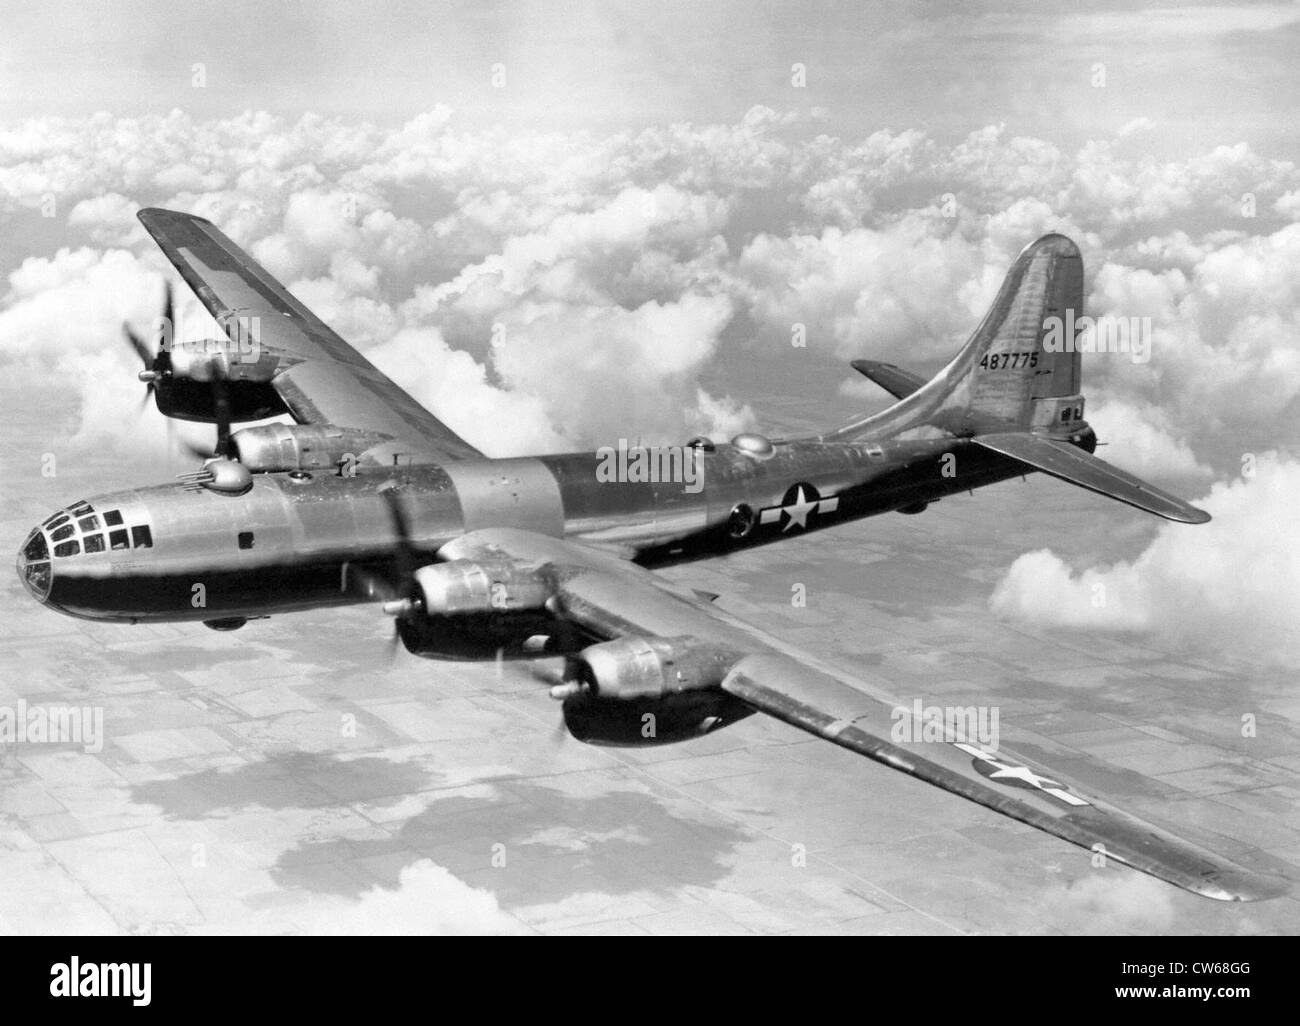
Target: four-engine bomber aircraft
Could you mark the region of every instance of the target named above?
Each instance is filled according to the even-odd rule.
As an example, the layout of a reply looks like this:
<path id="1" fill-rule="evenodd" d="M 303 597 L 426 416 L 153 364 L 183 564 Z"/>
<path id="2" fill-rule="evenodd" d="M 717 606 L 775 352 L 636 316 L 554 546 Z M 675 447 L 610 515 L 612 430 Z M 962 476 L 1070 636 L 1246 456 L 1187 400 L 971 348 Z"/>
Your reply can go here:
<path id="1" fill-rule="evenodd" d="M 490 460 L 457 436 L 355 351 L 210 222 L 190 214 L 147 208 L 138 217 L 228 336 L 221 344 L 149 346 L 127 331 L 147 367 L 140 374 L 164 415 L 217 425 L 217 445 L 201 470 L 166 484 L 75 502 L 34 528 L 19 552 L 18 573 L 33 598 L 71 616 L 131 623 L 194 620 L 225 630 L 271 614 L 382 599 L 408 649 L 446 657 L 562 656 L 564 669 L 551 678 L 571 733 L 592 743 L 660 743 L 698 736 L 758 711 L 1199 895 L 1225 900 L 1255 900 L 1284 893 L 1290 885 L 1119 810 L 1004 747 L 993 753 L 956 737 L 910 745 L 890 741 L 897 702 L 860 667 L 849 673 L 792 647 L 653 573 L 651 567 L 769 542 L 885 511 L 912 513 L 945 496 L 1037 470 L 1169 519 L 1201 524 L 1209 515 L 1093 457 L 1097 437 L 1084 419 L 1077 347 L 1047 343 L 1049 319 L 1082 314 L 1083 270 L 1078 247 L 1060 234 L 1045 235 L 1020 253 L 983 321 L 950 363 L 929 382 L 888 364 L 859 361 L 854 366 L 900 400 L 886 411 L 821 435 L 779 441 L 748 433 L 721 445 L 700 437 L 682 448 L 693 481 L 607 480 L 600 452 Z M 230 427 L 286 413 L 296 422 Z M 646 714 L 654 715 L 652 737 L 642 737 Z M 239 342 L 251 323 L 256 345 Z"/>

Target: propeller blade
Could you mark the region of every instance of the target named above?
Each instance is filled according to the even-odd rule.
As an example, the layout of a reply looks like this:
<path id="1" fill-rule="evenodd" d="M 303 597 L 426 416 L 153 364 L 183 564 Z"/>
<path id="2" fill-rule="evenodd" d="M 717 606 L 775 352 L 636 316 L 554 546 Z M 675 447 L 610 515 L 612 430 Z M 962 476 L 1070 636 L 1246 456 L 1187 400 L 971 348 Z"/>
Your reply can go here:
<path id="1" fill-rule="evenodd" d="M 212 383 L 214 402 L 214 410 L 217 422 L 217 439 L 214 453 L 223 457 L 229 457 L 229 445 L 231 426 L 231 404 L 229 394 L 229 386 L 224 376 L 217 376 Z"/>
<path id="2" fill-rule="evenodd" d="M 123 322 L 123 333 L 126 340 L 147 370 L 152 368 L 154 357 L 144 340 L 136 333 L 128 323 Z"/>
<path id="3" fill-rule="evenodd" d="M 393 621 L 393 631 L 390 637 L 387 648 L 387 656 L 389 664 L 391 665 L 396 663 L 400 654 L 400 650 L 405 646 L 401 643 L 400 626 L 400 622 L 396 617 Z"/>
<path id="4" fill-rule="evenodd" d="M 416 556 L 412 542 L 409 520 L 403 507 L 398 488 L 384 488 L 381 493 L 390 517 L 395 537 L 395 569 L 404 586 L 409 589 L 413 584 L 412 576 L 416 562 Z"/>
<path id="5" fill-rule="evenodd" d="M 164 279 L 164 302 L 162 315 L 166 337 L 170 340 L 174 340 L 175 333 L 173 292 L 170 279 Z M 166 350 L 165 346 L 160 348 Z"/>

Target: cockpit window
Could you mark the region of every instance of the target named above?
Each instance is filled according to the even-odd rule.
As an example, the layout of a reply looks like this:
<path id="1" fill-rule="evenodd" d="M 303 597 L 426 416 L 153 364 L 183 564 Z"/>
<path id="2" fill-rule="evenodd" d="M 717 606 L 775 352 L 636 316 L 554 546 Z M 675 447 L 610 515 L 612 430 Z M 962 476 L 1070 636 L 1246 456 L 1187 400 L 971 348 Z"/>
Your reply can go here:
<path id="1" fill-rule="evenodd" d="M 123 522 L 120 511 L 116 510 L 111 510 L 104 513 L 104 521 L 107 526 L 120 526 Z"/>
<path id="2" fill-rule="evenodd" d="M 130 547 L 128 539 L 128 535 L 125 529 L 111 531 L 109 536 L 110 546 L 112 550 L 127 549 Z"/>
<path id="3" fill-rule="evenodd" d="M 93 512 L 92 507 L 83 500 L 72 505 L 69 509 L 73 516 L 79 517 L 88 515 Z"/>
<path id="4" fill-rule="evenodd" d="M 98 530 L 100 526 L 98 517 L 94 516 L 88 516 L 78 521 L 78 525 L 81 531 L 85 532 Z"/>
<path id="5" fill-rule="evenodd" d="M 39 532 L 35 532 L 29 539 L 24 548 L 24 557 L 29 561 L 42 561 L 49 558 L 48 548 L 44 536 Z"/>
<path id="6" fill-rule="evenodd" d="M 84 546 L 85 552 L 90 553 L 102 552 L 105 548 L 104 538 L 102 534 L 94 534 L 84 537 Z"/>
<path id="7" fill-rule="evenodd" d="M 57 557 L 65 557 L 75 555 L 80 552 L 80 543 L 75 540 L 60 543 L 54 547 L 54 555 Z"/>
<path id="8" fill-rule="evenodd" d="M 54 529 L 68 522 L 69 518 L 66 514 L 61 514 L 45 524 L 47 529 Z"/>
<path id="9" fill-rule="evenodd" d="M 151 529 L 146 525 L 132 526 L 132 541 L 135 548 L 145 548 L 152 547 Z"/>
<path id="10" fill-rule="evenodd" d="M 51 541 L 59 542 L 72 537 L 75 532 L 75 527 L 70 522 L 54 530 L 51 536 Z"/>

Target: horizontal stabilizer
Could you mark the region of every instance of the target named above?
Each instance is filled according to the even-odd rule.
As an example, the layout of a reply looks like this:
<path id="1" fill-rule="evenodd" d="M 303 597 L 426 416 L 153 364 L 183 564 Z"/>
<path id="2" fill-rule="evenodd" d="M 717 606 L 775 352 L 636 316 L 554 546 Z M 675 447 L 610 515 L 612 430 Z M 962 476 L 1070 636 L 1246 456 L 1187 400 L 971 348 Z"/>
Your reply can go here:
<path id="1" fill-rule="evenodd" d="M 904 399 L 923 386 L 927 382 L 918 376 L 889 363 L 866 360 L 852 360 L 850 366 L 883 388 L 898 399 Z"/>
<path id="2" fill-rule="evenodd" d="M 1068 443 L 1025 433 L 996 433 L 974 437 L 972 441 L 986 448 L 1019 461 L 1034 469 L 1170 520 L 1195 524 L 1208 522 L 1211 518 L 1209 514 L 1143 481 Z"/>

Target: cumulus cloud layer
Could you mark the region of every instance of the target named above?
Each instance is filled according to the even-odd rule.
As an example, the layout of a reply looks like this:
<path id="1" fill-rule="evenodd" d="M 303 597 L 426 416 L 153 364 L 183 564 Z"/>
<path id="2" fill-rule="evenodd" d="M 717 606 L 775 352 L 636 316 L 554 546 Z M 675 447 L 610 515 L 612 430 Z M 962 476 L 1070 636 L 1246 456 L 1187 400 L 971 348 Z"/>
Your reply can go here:
<path id="1" fill-rule="evenodd" d="M 1215 519 L 1194 528 L 1170 523 L 1162 525 L 1153 543 L 1133 561 L 1075 570 L 1048 549 L 1027 553 L 1013 562 L 989 600 L 999 615 L 1029 623 L 1066 628 L 1137 632 L 1195 650 L 1223 652 L 1261 663 L 1300 664 L 1300 548 L 1295 544 L 1293 526 L 1300 498 L 1300 461 L 1268 453 L 1255 462 L 1250 476 L 1216 484 L 1201 504 Z"/>
<path id="2" fill-rule="evenodd" d="M 1065 230 L 1084 247 L 1091 313 L 1151 319 L 1152 359 L 1139 366 L 1123 354 L 1086 357 L 1085 384 L 1117 461 L 1154 476 L 1195 476 L 1235 454 L 1219 451 L 1222 437 L 1288 431 L 1300 366 L 1300 226 L 1294 224 L 1300 172 L 1239 144 L 1169 161 L 1142 154 L 1145 121 L 1072 152 L 992 125 L 946 145 L 917 130 L 880 131 L 855 141 L 827 135 L 818 114 L 755 108 L 734 124 L 676 124 L 606 135 L 458 127 L 453 111 L 439 106 L 394 129 L 309 115 L 291 121 L 256 112 L 218 121 L 186 116 L 40 118 L 0 129 L 0 216 L 57 243 L 38 257 L 3 254 L 11 279 L 0 300 L 0 359 L 21 375 L 62 370 L 81 398 L 79 436 L 138 443 L 138 432 L 112 413 L 135 368 L 118 335 L 118 321 L 152 317 L 164 263 L 133 218 L 139 205 L 162 204 L 208 215 L 343 334 L 464 435 L 493 455 L 597 445 L 621 436 L 668 441 L 699 432 L 723 435 L 756 423 L 743 398 L 711 393 L 698 383 L 725 351 L 742 347 L 760 363 L 802 330 L 810 350 L 840 359 L 867 356 L 929 366 L 947 356 L 976 324 L 1016 251 L 1045 230 Z M 213 330 L 200 316 L 194 334 Z"/>

